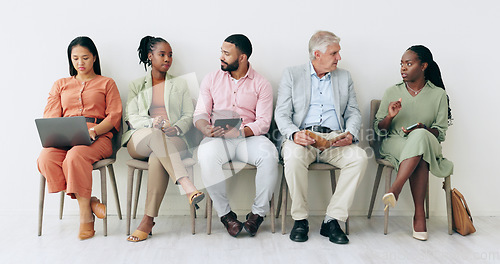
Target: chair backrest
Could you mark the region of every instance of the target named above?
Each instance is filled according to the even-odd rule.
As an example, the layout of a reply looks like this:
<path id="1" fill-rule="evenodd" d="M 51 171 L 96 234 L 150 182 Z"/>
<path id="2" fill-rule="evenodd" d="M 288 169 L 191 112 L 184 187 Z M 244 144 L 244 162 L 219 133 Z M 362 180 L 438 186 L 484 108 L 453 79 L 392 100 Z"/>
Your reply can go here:
<path id="1" fill-rule="evenodd" d="M 115 159 L 116 159 L 116 155 L 118 151 L 121 147 L 121 142 L 123 131 L 122 131 L 124 127 L 121 121 L 120 123 L 120 127 L 119 131 L 115 134 L 111 140 L 113 152 L 111 156 L 108 158 Z"/>
<path id="2" fill-rule="evenodd" d="M 375 118 L 376 113 L 377 113 L 380 106 L 381 100 L 373 99 L 375 100 L 371 100 L 370 115 L 370 123 L 371 129 L 367 130 L 369 131 L 368 140 L 369 138 L 369 144 L 372 148 L 374 150 L 374 154 L 376 159 L 380 159 L 381 157 L 380 153 L 379 152 L 381 142 L 381 138 L 376 134 L 373 128 L 373 126 Z"/>
<path id="3" fill-rule="evenodd" d="M 197 128 L 193 126 L 190 130 L 186 132 L 185 136 L 187 141 L 188 141 L 190 146 L 193 148 L 197 147 L 199 145 L 203 138 L 203 134 Z M 194 99 L 192 99 L 193 105 L 196 106 L 196 100 Z"/>

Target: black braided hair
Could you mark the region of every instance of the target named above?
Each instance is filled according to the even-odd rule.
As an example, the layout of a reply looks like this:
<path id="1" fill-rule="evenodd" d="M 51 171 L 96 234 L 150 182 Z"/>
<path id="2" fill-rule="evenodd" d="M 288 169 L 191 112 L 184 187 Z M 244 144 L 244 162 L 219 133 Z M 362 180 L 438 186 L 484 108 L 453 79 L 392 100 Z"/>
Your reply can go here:
<path id="1" fill-rule="evenodd" d="M 138 52 L 139 60 L 140 58 L 139 64 L 143 63 L 145 68 L 145 70 L 147 70 L 147 66 L 151 66 L 151 62 L 148 58 L 148 54 L 153 51 L 154 48 L 157 43 L 163 42 L 168 44 L 168 42 L 164 39 L 160 37 L 146 36 L 141 39 L 139 49 L 138 47 Z"/>
<path id="2" fill-rule="evenodd" d="M 416 53 L 422 64 L 427 62 L 428 66 L 424 74 L 425 75 L 425 79 L 430 81 L 435 85 L 445 90 L 445 86 L 442 79 L 440 70 L 438 64 L 433 60 L 433 56 L 430 50 L 426 47 L 422 45 L 415 45 L 408 48 L 407 50 L 410 50 Z M 451 124 L 452 116 L 448 95 L 447 94 L 448 108 L 448 123 Z"/>
<path id="3" fill-rule="evenodd" d="M 78 46 L 84 47 L 88 49 L 92 54 L 95 58 L 93 65 L 94 74 L 101 75 L 100 61 L 97 49 L 94 43 L 89 37 L 85 36 L 79 36 L 71 41 L 67 49 L 68 60 L 69 64 L 69 68 L 70 76 L 75 76 L 77 75 L 77 71 L 74 67 L 72 62 L 71 55 L 73 47 Z"/>

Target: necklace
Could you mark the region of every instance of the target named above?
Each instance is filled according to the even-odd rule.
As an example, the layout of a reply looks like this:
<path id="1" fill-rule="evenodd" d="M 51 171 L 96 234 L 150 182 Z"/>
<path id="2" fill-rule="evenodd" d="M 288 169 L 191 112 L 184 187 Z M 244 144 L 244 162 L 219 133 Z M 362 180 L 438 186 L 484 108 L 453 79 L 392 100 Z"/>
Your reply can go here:
<path id="1" fill-rule="evenodd" d="M 421 90 L 422 92 L 423 86 L 420 90 L 416 91 L 413 89 L 405 82 L 406 87 L 409 89 L 416 95 L 417 95 Z"/>

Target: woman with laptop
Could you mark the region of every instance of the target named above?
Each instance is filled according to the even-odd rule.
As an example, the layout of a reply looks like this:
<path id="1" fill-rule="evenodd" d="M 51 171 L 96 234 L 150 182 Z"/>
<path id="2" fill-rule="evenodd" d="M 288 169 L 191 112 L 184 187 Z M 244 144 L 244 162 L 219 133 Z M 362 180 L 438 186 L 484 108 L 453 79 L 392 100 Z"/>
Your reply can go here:
<path id="1" fill-rule="evenodd" d="M 106 215 L 106 207 L 95 197 L 91 197 L 92 187 L 92 177 L 93 163 L 108 157 L 112 154 L 111 138 L 120 127 L 122 111 L 122 106 L 119 92 L 115 83 L 112 79 L 101 75 L 99 56 L 95 45 L 89 37 L 76 37 L 69 45 L 67 51 L 69 65 L 70 77 L 57 80 L 50 91 L 44 113 L 44 118 L 82 116 L 86 118 L 89 136 L 95 141 L 90 145 L 78 145 L 70 147 L 60 148 L 47 147 L 42 150 L 37 161 L 39 171 L 46 177 L 49 193 L 64 191 L 72 198 L 78 201 L 80 213 L 80 223 L 79 238 L 83 240 L 93 237 L 95 233 L 94 226 L 95 216 L 103 219 Z"/>
<path id="2" fill-rule="evenodd" d="M 383 157 L 392 163 L 397 170 L 397 177 L 387 193 L 383 197 L 383 201 L 386 206 L 385 211 L 389 206 L 394 207 L 405 182 L 409 181 L 414 203 L 415 211 L 412 223 L 413 237 L 419 240 L 427 240 L 428 236 L 427 232 L 424 208 L 424 201 L 426 194 L 429 175 L 429 171 L 437 177 L 445 177 L 451 175 L 453 168 L 453 163 L 443 157 L 440 142 L 444 142 L 448 124 L 452 118 L 445 89 L 439 68 L 429 49 L 421 45 L 409 47 L 402 56 L 400 72 L 403 81 L 386 90 L 375 118 L 374 127 L 377 134 L 384 137 L 380 150 Z"/>
<path id="3" fill-rule="evenodd" d="M 123 146 L 127 148 L 130 155 L 135 159 L 148 160 L 149 166 L 149 174 L 145 212 L 144 216 L 138 228 L 126 240 L 133 242 L 144 241 L 151 233 L 154 223 L 153 219 L 158 216 L 159 209 L 170 177 L 175 184 L 180 184 L 186 193 L 190 204 L 196 204 L 204 198 L 204 194 L 196 189 L 190 179 L 187 171 L 183 164 L 182 160 L 188 153 L 191 146 L 185 136 L 186 132 L 191 129 L 194 107 L 186 82 L 179 78 L 175 78 L 167 73 L 172 64 L 173 58 L 172 48 L 164 38 L 147 36 L 141 40 L 138 50 L 140 63 L 143 63 L 147 72 L 145 76 L 130 83 L 127 103 L 124 118 L 129 127 L 128 131 L 124 133 L 122 140 Z"/>

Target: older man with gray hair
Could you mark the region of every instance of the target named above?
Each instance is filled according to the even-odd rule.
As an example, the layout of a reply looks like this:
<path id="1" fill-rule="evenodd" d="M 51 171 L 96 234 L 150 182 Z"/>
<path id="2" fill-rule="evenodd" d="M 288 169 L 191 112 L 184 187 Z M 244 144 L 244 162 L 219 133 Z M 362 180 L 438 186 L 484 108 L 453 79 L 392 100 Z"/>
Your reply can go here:
<path id="1" fill-rule="evenodd" d="M 328 31 L 319 31 L 312 36 L 309 43 L 310 62 L 305 64 L 288 68 L 284 71 L 278 92 L 277 106 L 275 110 L 275 119 L 278 127 L 284 138 L 281 148 L 284 164 L 285 175 L 292 201 L 291 210 L 292 217 L 295 221 L 290 237 L 291 241 L 302 242 L 307 241 L 309 228 L 308 219 L 308 166 L 315 161 L 331 164 L 341 169 L 336 189 L 327 208 L 325 218 L 321 226 L 320 234 L 329 238 L 331 242 L 339 244 L 346 244 L 349 240 L 339 225 L 338 220 L 346 221 L 348 217 L 348 210 L 353 201 L 356 189 L 364 173 L 367 163 L 367 157 L 366 152 L 355 144 L 358 140 L 361 122 L 361 116 L 356 99 L 353 83 L 349 72 L 337 67 L 340 57 L 340 38 Z"/>

